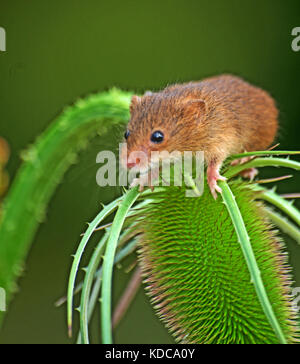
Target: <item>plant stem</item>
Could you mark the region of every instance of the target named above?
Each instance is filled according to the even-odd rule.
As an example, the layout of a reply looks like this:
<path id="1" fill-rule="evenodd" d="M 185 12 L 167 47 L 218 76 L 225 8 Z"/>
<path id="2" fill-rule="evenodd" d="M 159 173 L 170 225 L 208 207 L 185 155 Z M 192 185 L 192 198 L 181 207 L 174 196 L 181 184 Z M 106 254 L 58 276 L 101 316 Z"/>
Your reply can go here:
<path id="1" fill-rule="evenodd" d="M 101 316 L 102 338 L 104 344 L 112 344 L 111 306 L 112 278 L 113 268 L 115 253 L 120 233 L 125 219 L 128 212 L 130 208 L 139 196 L 138 186 L 125 193 L 127 194 L 123 196 L 123 199 L 116 214 L 112 227 L 111 227 L 109 239 L 106 248 L 103 264 L 103 279 L 102 283 L 101 306 Z"/>
<path id="2" fill-rule="evenodd" d="M 290 222 L 285 218 L 279 214 L 275 212 L 269 208 L 265 208 L 266 211 L 273 223 L 285 233 L 291 237 L 293 239 L 299 244 L 300 244 L 300 231 L 295 225 Z"/>
<path id="3" fill-rule="evenodd" d="M 93 254 L 88 266 L 83 284 L 81 299 L 80 308 L 80 329 L 82 341 L 85 344 L 89 344 L 88 325 L 88 307 L 90 296 L 90 294 L 94 278 L 95 273 L 101 260 L 104 247 L 109 235 L 109 232 L 106 232 L 98 244 Z"/>
<path id="4" fill-rule="evenodd" d="M 251 281 L 254 285 L 257 294 L 263 309 L 268 319 L 270 324 L 279 340 L 280 343 L 285 344 L 287 343 L 280 326 L 274 313 L 266 292 L 256 260 L 245 225 L 238 206 L 229 186 L 226 182 L 220 180 L 219 184 L 222 189 L 222 197 L 225 204 L 230 215 L 242 249 L 251 277 Z"/>
<path id="5" fill-rule="evenodd" d="M 139 266 L 138 266 L 132 275 L 132 276 L 125 290 L 118 303 L 113 315 L 113 318 L 112 323 L 114 329 L 118 324 L 124 315 L 133 299 L 135 296 L 141 284 L 142 280 L 141 270 Z"/>
<path id="6" fill-rule="evenodd" d="M 248 152 L 237 154 L 230 156 L 230 159 L 238 159 L 251 156 L 261 156 L 280 155 L 299 155 L 300 153 L 300 151 L 285 151 L 277 150 L 279 151 L 273 150 L 269 150 L 271 151 L 258 151 Z"/>
<path id="7" fill-rule="evenodd" d="M 115 261 L 114 264 L 118 263 L 128 255 L 134 251 L 137 243 L 136 239 L 131 241 L 128 245 L 121 249 L 116 255 Z M 67 300 L 67 296 L 62 296 L 64 297 L 60 297 L 55 303 L 55 306 L 58 307 L 62 306 Z M 80 292 L 81 292 L 83 285 L 83 281 L 81 281 L 74 289 L 74 291 L 73 296 L 74 296 Z M 95 274 L 94 280 L 98 278 L 98 277 L 102 275 L 101 270 L 102 272 L 102 268 L 100 268 Z M 127 242 L 128 238 L 127 235 L 126 237 L 125 235 L 123 240 L 121 235 L 120 238 L 120 244 Z"/>
<path id="8" fill-rule="evenodd" d="M 73 336 L 72 335 L 72 326 L 73 308 L 73 304 L 74 290 L 76 278 L 82 256 L 86 246 L 90 238 L 97 227 L 101 222 L 104 219 L 110 214 L 117 209 L 118 205 L 123 197 L 120 197 L 108 205 L 103 208 L 103 209 L 95 218 L 89 225 L 84 235 L 76 252 L 72 266 L 69 280 L 68 291 L 67 298 L 68 296 L 68 303 L 67 307 L 68 315 L 68 329 L 69 337 Z"/>
<path id="9" fill-rule="evenodd" d="M 255 186 L 257 187 L 252 188 L 257 191 L 261 191 L 262 193 L 257 196 L 257 197 L 266 201 L 272 204 L 288 215 L 291 218 L 300 226 L 300 214 L 299 210 L 294 207 L 291 202 L 292 201 L 288 201 L 277 194 L 273 191 L 272 190 L 268 190 L 260 186 Z"/>
<path id="10" fill-rule="evenodd" d="M 99 293 L 101 288 L 102 278 L 102 271 L 103 271 L 102 267 L 95 273 L 94 277 L 95 281 L 89 301 L 88 308 L 88 313 L 87 318 L 89 323 L 95 308 L 95 306 L 99 297 Z M 114 265 L 115 265 L 121 261 L 130 254 L 136 249 L 137 241 L 135 238 L 117 253 L 114 261 Z M 82 283 L 78 285 L 77 290 L 79 291 L 81 290 L 83 286 L 83 281 Z M 77 339 L 77 343 L 81 343 L 81 335 L 80 332 Z"/>
<path id="11" fill-rule="evenodd" d="M 230 178 L 238 174 L 244 170 L 246 169 L 253 168 L 265 167 L 269 166 L 278 167 L 282 167 L 291 168 L 296 170 L 300 170 L 300 163 L 296 161 L 290 160 L 286 158 L 275 158 L 269 157 L 271 158 L 260 158 L 254 159 L 244 164 L 239 164 L 228 169 L 224 174 L 225 177 Z"/>

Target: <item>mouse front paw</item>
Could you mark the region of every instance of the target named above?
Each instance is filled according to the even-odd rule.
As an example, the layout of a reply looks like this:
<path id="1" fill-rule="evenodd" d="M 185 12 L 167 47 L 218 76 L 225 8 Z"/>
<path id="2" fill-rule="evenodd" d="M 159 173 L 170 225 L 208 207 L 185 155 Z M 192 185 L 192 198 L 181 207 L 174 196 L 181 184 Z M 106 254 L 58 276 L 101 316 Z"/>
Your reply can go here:
<path id="1" fill-rule="evenodd" d="M 217 181 L 225 181 L 227 180 L 226 177 L 221 176 L 219 172 L 219 167 L 218 167 L 214 165 L 209 165 L 207 169 L 207 179 L 210 190 L 214 199 L 216 200 L 217 198 L 217 192 L 220 193 L 222 193 L 222 189 L 217 185 Z"/>

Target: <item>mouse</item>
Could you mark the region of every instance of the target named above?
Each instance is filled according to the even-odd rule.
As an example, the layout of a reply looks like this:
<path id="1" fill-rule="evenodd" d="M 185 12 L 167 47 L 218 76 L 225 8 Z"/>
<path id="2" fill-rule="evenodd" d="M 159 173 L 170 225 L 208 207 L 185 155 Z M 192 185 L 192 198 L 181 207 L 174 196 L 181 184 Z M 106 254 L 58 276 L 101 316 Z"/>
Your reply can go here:
<path id="1" fill-rule="evenodd" d="M 195 151 L 203 151 L 207 172 L 206 171 L 208 185 L 214 198 L 222 191 L 216 182 L 227 179 L 219 173 L 223 163 L 231 155 L 245 152 L 264 150 L 269 147 L 276 137 L 278 128 L 278 111 L 275 101 L 269 93 L 258 87 L 254 86 L 237 76 L 227 74 L 208 78 L 198 81 L 171 85 L 158 92 L 147 92 L 142 96 L 132 95 L 130 107 L 130 119 L 125 133 L 126 153 L 122 151 L 121 156 L 128 170 L 135 167 L 140 163 L 139 158 L 130 156 L 141 150 L 150 160 L 151 152 Z M 140 192 L 144 188 L 145 180 L 142 176 L 133 181 L 133 185 L 140 184 Z M 149 168 L 149 162 L 140 167 L 145 171 Z"/>

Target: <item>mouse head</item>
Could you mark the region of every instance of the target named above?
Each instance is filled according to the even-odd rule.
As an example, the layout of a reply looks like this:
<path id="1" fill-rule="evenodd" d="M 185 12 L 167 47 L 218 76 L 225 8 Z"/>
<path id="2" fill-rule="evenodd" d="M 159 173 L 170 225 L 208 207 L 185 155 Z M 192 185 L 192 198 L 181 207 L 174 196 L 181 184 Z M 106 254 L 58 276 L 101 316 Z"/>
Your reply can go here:
<path id="1" fill-rule="evenodd" d="M 130 107 L 131 118 L 124 136 L 127 144 L 127 154 L 122 150 L 122 160 L 124 165 L 129 168 L 135 167 L 138 163 L 141 170 L 147 169 L 151 159 L 151 152 L 161 152 L 165 151 L 171 153 L 175 151 L 196 151 L 199 144 L 194 142 L 195 138 L 200 138 L 206 113 L 206 106 L 204 101 L 190 97 L 167 94 L 161 93 L 148 93 L 142 97 L 137 96 L 133 96 Z"/>

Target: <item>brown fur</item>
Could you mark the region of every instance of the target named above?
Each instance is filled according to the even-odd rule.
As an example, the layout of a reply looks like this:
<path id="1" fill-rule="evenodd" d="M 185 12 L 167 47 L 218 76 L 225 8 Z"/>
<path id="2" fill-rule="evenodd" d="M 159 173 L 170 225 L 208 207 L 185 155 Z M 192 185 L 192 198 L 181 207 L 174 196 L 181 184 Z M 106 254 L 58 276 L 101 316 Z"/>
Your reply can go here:
<path id="1" fill-rule="evenodd" d="M 264 150 L 272 143 L 276 135 L 278 124 L 277 120 L 278 114 L 274 101 L 268 93 L 251 85 L 237 77 L 229 75 L 220 76 L 206 79 L 201 82 L 194 82 L 170 86 L 158 93 L 148 93 L 140 98 L 134 95 L 131 106 L 131 119 L 127 127 L 130 132 L 127 142 L 128 152 L 143 150 L 150 156 L 151 151 L 204 151 L 207 164 L 221 164 L 228 156 L 245 151 Z M 151 134 L 158 129 L 164 133 L 166 139 L 160 144 L 155 144 L 150 141 Z"/>

